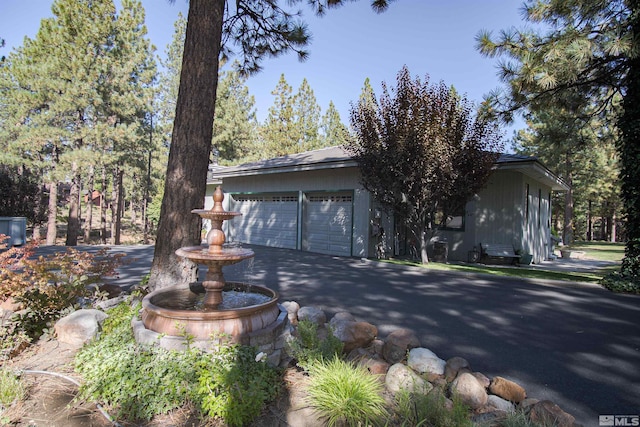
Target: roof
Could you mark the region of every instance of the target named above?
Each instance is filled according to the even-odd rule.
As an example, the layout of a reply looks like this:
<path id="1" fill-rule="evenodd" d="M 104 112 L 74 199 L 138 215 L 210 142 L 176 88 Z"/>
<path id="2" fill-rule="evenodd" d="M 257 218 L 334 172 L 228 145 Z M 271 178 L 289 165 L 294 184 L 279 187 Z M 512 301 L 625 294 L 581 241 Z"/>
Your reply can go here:
<path id="1" fill-rule="evenodd" d="M 208 183 L 215 183 L 224 178 L 231 177 L 303 171 L 352 167 L 358 167 L 357 163 L 343 147 L 336 146 L 283 156 L 230 167 L 217 167 L 209 172 Z M 549 186 L 556 191 L 565 191 L 569 188 L 562 180 L 542 164 L 536 157 L 505 153 L 496 161 L 496 169 L 518 171 Z"/>

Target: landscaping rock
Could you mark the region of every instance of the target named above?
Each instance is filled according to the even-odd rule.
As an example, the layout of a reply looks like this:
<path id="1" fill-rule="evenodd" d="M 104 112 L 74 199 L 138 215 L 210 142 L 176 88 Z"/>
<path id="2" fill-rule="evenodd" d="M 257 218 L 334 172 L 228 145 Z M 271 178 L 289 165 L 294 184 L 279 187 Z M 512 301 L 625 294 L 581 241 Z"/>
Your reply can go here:
<path id="1" fill-rule="evenodd" d="M 390 367 L 386 375 L 385 382 L 387 390 L 394 394 L 401 390 L 405 390 L 414 393 L 427 394 L 433 387 L 433 386 L 404 364 L 400 363 L 396 363 Z"/>
<path id="2" fill-rule="evenodd" d="M 512 402 L 518 403 L 522 401 L 526 398 L 526 393 L 523 387 L 516 383 L 499 376 L 496 376 L 491 382 L 489 386 L 489 391 L 493 394 Z"/>
<path id="3" fill-rule="evenodd" d="M 413 331 L 409 329 L 402 328 L 394 331 L 389 334 L 383 346 L 382 351 L 383 356 L 386 361 L 391 364 L 397 363 L 404 360 L 407 355 L 407 351 L 413 348 L 419 347 L 420 343 L 417 337 Z"/>
<path id="4" fill-rule="evenodd" d="M 335 323 L 347 321 L 353 322 L 357 321 L 356 319 L 351 313 L 347 312 L 339 312 L 334 315 L 334 316 L 329 322 L 329 323 L 332 327 Z"/>
<path id="5" fill-rule="evenodd" d="M 103 311 L 92 309 L 83 309 L 74 312 L 56 322 L 54 328 L 58 341 L 77 347 L 80 347 L 95 338 L 100 331 L 102 322 L 108 317 Z"/>
<path id="6" fill-rule="evenodd" d="M 366 322 L 357 322 L 345 320 L 340 321 L 340 320 L 331 324 L 333 335 L 337 338 L 344 344 L 343 352 L 348 353 L 357 348 L 367 347 L 377 335 L 378 331 L 374 325 Z"/>
<path id="7" fill-rule="evenodd" d="M 507 413 L 511 413 L 515 412 L 515 408 L 514 404 L 507 400 L 495 395 L 489 395 L 488 397 L 487 406 L 491 407 L 497 410 L 506 412 Z"/>
<path id="8" fill-rule="evenodd" d="M 0 301 L 0 310 L 13 313 L 21 310 L 24 308 L 22 303 L 17 302 L 13 297 L 8 297 L 8 298 L 2 301 Z"/>
<path id="9" fill-rule="evenodd" d="M 457 395 L 463 403 L 467 404 L 473 409 L 478 409 L 486 405 L 488 400 L 488 396 L 485 389 L 473 375 L 469 373 L 461 373 L 451 384 L 451 393 Z"/>
<path id="10" fill-rule="evenodd" d="M 326 315 L 323 310 L 318 307 L 312 306 L 306 306 L 299 309 L 297 315 L 298 321 L 306 320 L 316 324 L 322 327 L 326 322 Z"/>
<path id="11" fill-rule="evenodd" d="M 358 363 L 361 366 L 365 367 L 371 374 L 376 375 L 386 375 L 389 370 L 390 366 L 388 363 L 383 360 L 377 358 L 369 357 L 364 357 L 359 360 Z"/>
<path id="12" fill-rule="evenodd" d="M 491 382 L 489 378 L 485 375 L 479 372 L 473 372 L 471 373 L 485 389 L 489 388 Z M 462 369 L 461 369 L 460 373 L 462 373 L 466 368 Z"/>
<path id="13" fill-rule="evenodd" d="M 298 322 L 298 312 L 300 308 L 299 304 L 297 302 L 293 301 L 286 301 L 281 303 L 282 307 L 287 311 L 288 318 L 291 324 L 295 326 Z"/>
<path id="14" fill-rule="evenodd" d="M 529 414 L 529 417 L 532 422 L 536 423 L 553 425 L 559 427 L 574 427 L 575 423 L 575 418 L 561 409 L 558 405 L 548 400 L 542 400 L 531 407 Z"/>
<path id="15" fill-rule="evenodd" d="M 442 359 L 438 357 L 435 353 L 428 349 L 420 347 L 409 350 L 407 363 L 410 368 L 421 374 L 427 374 L 444 375 L 446 362 Z"/>
<path id="16" fill-rule="evenodd" d="M 471 370 L 469 362 L 465 359 L 461 357 L 456 356 L 447 360 L 445 367 L 444 375 L 447 381 L 452 381 L 457 376 L 461 369 Z"/>

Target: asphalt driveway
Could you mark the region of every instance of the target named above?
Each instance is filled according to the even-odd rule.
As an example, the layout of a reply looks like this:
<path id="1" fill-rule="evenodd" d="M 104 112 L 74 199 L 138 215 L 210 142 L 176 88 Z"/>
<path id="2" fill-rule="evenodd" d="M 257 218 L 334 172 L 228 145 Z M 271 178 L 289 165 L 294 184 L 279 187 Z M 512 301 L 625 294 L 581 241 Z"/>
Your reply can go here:
<path id="1" fill-rule="evenodd" d="M 361 320 L 377 325 L 381 338 L 400 326 L 410 328 L 416 332 L 422 344 L 444 359 L 459 356 L 466 358 L 474 370 L 493 376 L 499 375 L 521 383 L 531 397 L 552 400 L 586 426 L 598 426 L 598 415 L 635 415 L 640 413 L 640 296 L 614 294 L 595 285 L 548 282 L 450 272 L 427 271 L 416 267 L 402 267 L 352 258 L 335 257 L 290 250 L 252 246 L 256 257 L 224 269 L 226 279 L 265 285 L 279 292 L 281 301 L 294 300 L 303 305 L 318 305 L 330 315 L 340 311 L 348 311 Z M 122 285 L 137 283 L 150 267 L 154 247 L 118 247 L 136 260 L 122 271 L 118 283 Z"/>

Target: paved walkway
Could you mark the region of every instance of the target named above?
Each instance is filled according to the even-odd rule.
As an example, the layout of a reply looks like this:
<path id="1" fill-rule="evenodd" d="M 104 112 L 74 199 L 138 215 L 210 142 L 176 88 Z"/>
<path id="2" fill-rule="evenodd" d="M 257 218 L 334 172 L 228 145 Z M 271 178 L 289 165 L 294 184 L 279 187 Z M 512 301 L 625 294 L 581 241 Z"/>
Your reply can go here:
<path id="1" fill-rule="evenodd" d="M 444 359 L 459 355 L 469 360 L 473 369 L 491 376 L 500 375 L 521 383 L 531 397 L 553 400 L 585 426 L 598 426 L 598 415 L 640 414 L 640 296 L 614 294 L 596 285 L 543 281 L 452 272 L 427 271 L 418 267 L 402 267 L 352 258 L 336 257 L 290 250 L 253 246 L 255 258 L 224 269 L 227 280 L 245 281 L 265 285 L 279 292 L 281 301 L 294 300 L 303 305 L 319 305 L 330 315 L 343 310 L 351 312 L 359 319 L 375 324 L 383 337 L 396 328 L 407 327 L 415 330 L 422 344 Z M 118 247 L 136 260 L 122 271 L 117 283 L 124 286 L 137 283 L 150 267 L 154 247 L 144 246 Z M 570 264 L 585 265 L 573 259 Z"/>

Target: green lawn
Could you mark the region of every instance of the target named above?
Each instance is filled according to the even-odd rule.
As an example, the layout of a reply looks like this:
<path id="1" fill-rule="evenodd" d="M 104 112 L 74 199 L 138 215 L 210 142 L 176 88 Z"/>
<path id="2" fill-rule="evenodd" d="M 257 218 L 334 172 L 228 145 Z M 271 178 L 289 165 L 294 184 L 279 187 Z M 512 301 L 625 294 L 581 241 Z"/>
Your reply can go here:
<path id="1" fill-rule="evenodd" d="M 593 242 L 579 242 L 569 246 L 570 249 L 585 251 L 587 256 L 594 259 L 605 261 L 611 261 L 620 262 L 624 256 L 625 245 L 621 243 Z"/>
<path id="2" fill-rule="evenodd" d="M 587 273 L 581 272 L 551 271 L 521 267 L 502 266 L 479 264 L 452 263 L 446 264 L 432 262 L 426 265 L 404 260 L 387 260 L 384 262 L 405 265 L 419 266 L 429 270 L 466 272 L 490 274 L 507 277 L 507 276 L 548 280 L 575 281 L 593 283 L 597 283 L 606 275 L 619 268 L 614 266 Z M 605 261 L 612 261 L 617 262 L 621 261 L 624 255 L 624 244 L 617 243 L 591 242 L 582 242 L 570 246 L 570 249 L 585 251 L 588 258 Z"/>

